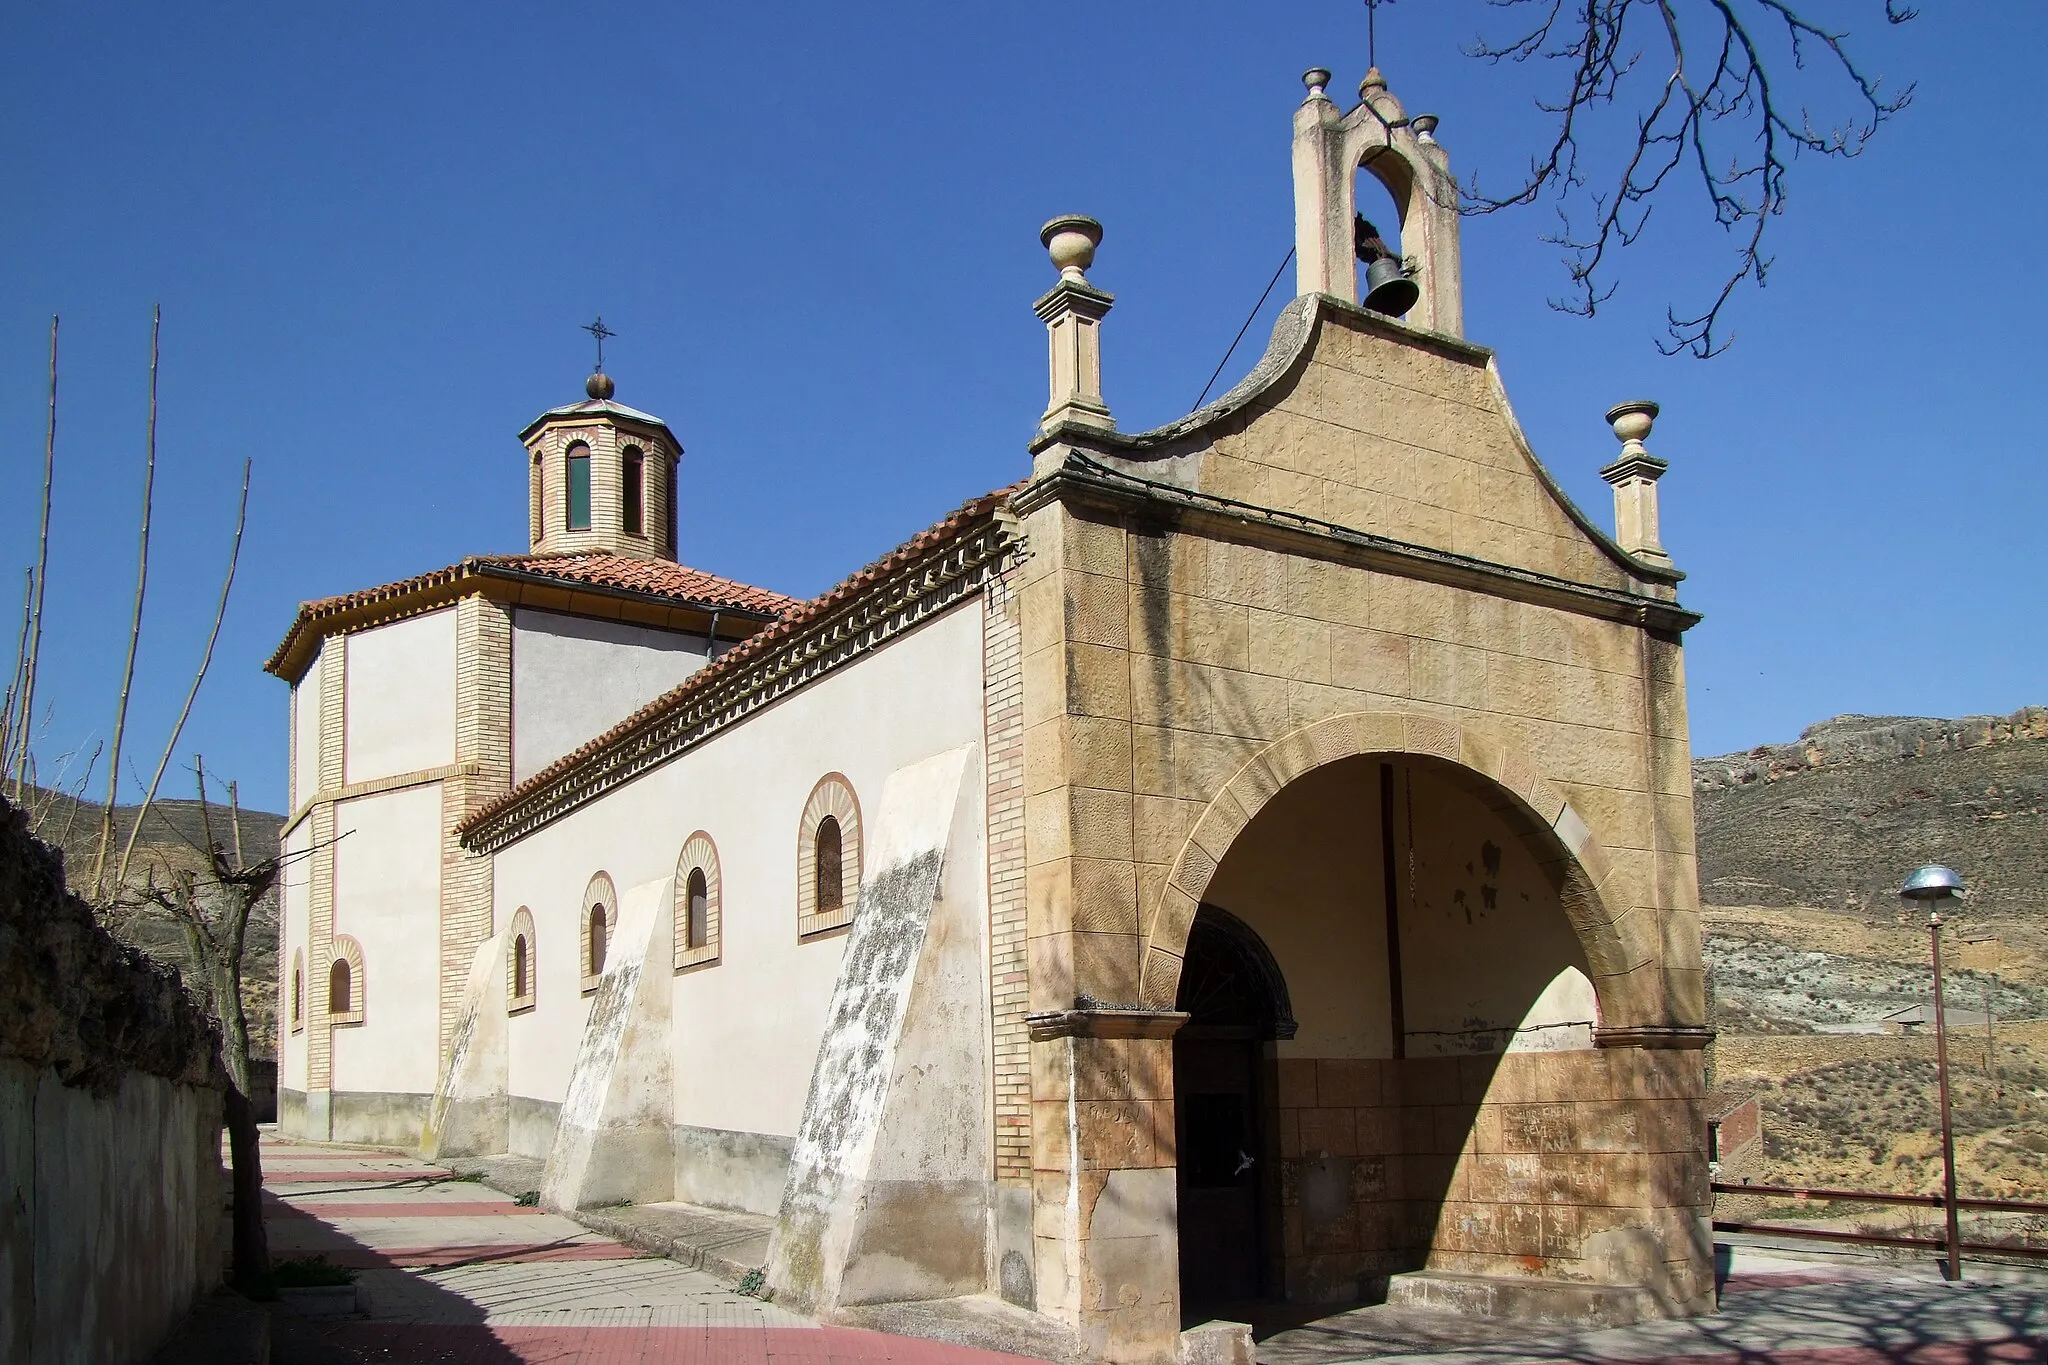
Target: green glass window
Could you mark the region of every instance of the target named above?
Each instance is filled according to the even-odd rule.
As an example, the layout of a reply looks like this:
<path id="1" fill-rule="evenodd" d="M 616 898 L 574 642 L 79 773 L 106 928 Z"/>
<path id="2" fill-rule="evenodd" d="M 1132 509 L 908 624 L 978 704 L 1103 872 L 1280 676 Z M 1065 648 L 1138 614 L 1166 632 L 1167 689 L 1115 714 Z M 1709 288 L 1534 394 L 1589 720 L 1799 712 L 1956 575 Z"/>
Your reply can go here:
<path id="1" fill-rule="evenodd" d="M 591 502 L 591 461 L 589 448 L 580 442 L 570 446 L 567 453 L 566 472 L 567 509 L 566 528 L 573 531 L 590 529 L 592 523 Z"/>
<path id="2" fill-rule="evenodd" d="M 640 448 L 628 446 L 622 457 L 622 528 L 625 533 L 638 536 L 644 533 L 643 493 L 644 475 L 644 457 Z"/>

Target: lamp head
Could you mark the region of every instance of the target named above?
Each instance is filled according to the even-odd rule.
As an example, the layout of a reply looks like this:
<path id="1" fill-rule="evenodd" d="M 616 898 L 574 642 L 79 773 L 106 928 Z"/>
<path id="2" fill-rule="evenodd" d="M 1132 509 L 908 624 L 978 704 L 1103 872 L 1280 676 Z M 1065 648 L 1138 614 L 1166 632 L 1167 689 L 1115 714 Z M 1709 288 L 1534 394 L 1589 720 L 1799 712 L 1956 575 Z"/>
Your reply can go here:
<path id="1" fill-rule="evenodd" d="M 1924 905 L 1929 912 L 1938 914 L 1942 910 L 1953 906 L 1965 893 L 1964 881 L 1956 871 L 1944 865 L 1932 864 L 1917 867 L 1909 874 L 1900 890 L 1901 899 L 1910 905 Z"/>

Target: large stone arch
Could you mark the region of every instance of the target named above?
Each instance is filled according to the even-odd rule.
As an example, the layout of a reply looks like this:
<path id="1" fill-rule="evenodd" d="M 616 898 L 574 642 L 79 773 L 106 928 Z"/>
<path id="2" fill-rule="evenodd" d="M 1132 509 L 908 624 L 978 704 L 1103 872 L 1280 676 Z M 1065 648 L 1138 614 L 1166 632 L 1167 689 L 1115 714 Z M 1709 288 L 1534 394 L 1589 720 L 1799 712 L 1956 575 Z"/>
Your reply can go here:
<path id="1" fill-rule="evenodd" d="M 1522 753 L 1473 727 L 1439 717 L 1393 710 L 1339 714 L 1295 731 L 1258 752 L 1214 794 L 1185 841 L 1142 931 L 1140 994 L 1145 1007 L 1170 1010 L 1174 1006 L 1183 954 L 1197 912 L 1221 861 L 1244 828 L 1285 786 L 1313 769 L 1347 758 L 1372 755 L 1407 755 L 1443 761 L 1476 776 L 1512 798 L 1525 838 L 1543 861 L 1558 866 L 1562 908 L 1586 954 L 1606 1028 L 1655 1025 L 1656 994 L 1618 988 L 1641 969 L 1657 967 L 1662 939 L 1652 914 L 1633 912 L 1640 900 L 1627 873 L 1602 848 L 1583 818 Z"/>

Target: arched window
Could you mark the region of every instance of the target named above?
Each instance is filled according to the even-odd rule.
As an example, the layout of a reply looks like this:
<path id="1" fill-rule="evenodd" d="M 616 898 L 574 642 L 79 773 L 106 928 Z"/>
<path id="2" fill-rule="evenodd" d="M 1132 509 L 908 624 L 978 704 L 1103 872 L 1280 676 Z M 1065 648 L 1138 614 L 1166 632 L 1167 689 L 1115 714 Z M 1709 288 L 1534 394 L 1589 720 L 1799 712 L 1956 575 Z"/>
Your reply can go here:
<path id="1" fill-rule="evenodd" d="M 678 499 L 676 483 L 676 463 L 672 460 L 667 463 L 667 473 L 664 486 L 665 490 L 664 507 L 666 515 L 666 527 L 667 541 L 664 548 L 670 557 L 679 557 L 678 530 Z"/>
<path id="2" fill-rule="evenodd" d="M 622 528 L 625 534 L 644 535 L 644 455 L 638 446 L 627 446 L 622 454 Z"/>
<path id="3" fill-rule="evenodd" d="M 707 942 L 709 906 L 708 884 L 702 869 L 692 869 L 686 884 L 686 940 L 689 947 L 702 947 Z"/>
<path id="4" fill-rule="evenodd" d="M 537 968 L 533 919 L 529 909 L 523 905 L 514 912 L 509 929 L 511 940 L 507 955 L 507 971 L 508 1013 L 516 1014 L 530 1011 L 535 1006 Z"/>
<path id="5" fill-rule="evenodd" d="M 582 960 L 581 989 L 585 995 L 595 992 L 602 977 L 609 947 L 609 938 L 617 923 L 617 898 L 615 888 L 608 874 L 599 871 L 589 882 L 582 898 L 580 955 Z"/>
<path id="6" fill-rule="evenodd" d="M 591 456 L 588 445 L 579 441 L 567 447 L 565 477 L 566 529 L 572 531 L 589 530 L 592 524 Z"/>
<path id="7" fill-rule="evenodd" d="M 846 927 L 855 911 L 861 876 L 861 821 L 859 803 L 847 779 L 834 772 L 819 781 L 807 802 L 799 828 L 798 925 L 800 938 Z"/>
<path id="8" fill-rule="evenodd" d="M 837 913 L 844 905 L 844 892 L 842 882 L 842 835 L 837 818 L 828 815 L 820 822 L 814 841 L 815 906 L 820 914 Z"/>
<path id="9" fill-rule="evenodd" d="M 303 953 L 295 951 L 292 958 L 290 981 L 290 1028 L 294 1033 L 303 1030 L 305 1019 L 304 992 L 304 974 Z"/>
<path id="10" fill-rule="evenodd" d="M 328 1013 L 332 1016 L 344 1015 L 353 1012 L 352 975 L 350 965 L 345 959 L 337 958 L 330 966 Z"/>
<path id="11" fill-rule="evenodd" d="M 717 963 L 720 955 L 720 871 L 717 850 L 709 835 L 701 830 L 692 834 L 685 842 L 676 867 L 674 964 L 677 970 Z"/>
<path id="12" fill-rule="evenodd" d="M 362 953 L 357 940 L 345 935 L 335 935 L 333 939 L 333 958 L 328 975 L 327 1021 L 330 1025 L 357 1025 L 364 1021 L 366 982 Z"/>

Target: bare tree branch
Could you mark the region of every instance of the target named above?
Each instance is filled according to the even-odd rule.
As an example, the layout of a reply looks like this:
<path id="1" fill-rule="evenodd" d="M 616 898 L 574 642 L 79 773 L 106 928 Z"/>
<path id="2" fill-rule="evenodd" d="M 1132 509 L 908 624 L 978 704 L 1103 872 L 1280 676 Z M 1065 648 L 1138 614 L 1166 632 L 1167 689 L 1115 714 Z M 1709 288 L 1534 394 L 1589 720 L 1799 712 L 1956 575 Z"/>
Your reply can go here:
<path id="1" fill-rule="evenodd" d="M 234 581 L 245 524 L 251 465 L 246 459 L 230 558 L 217 603 L 216 611 L 202 657 L 176 722 L 171 731 L 158 766 L 148 786 L 122 853 L 115 881 L 116 887 L 124 885 L 130 860 L 141 828 L 209 668 Z M 210 850 L 212 840 L 210 830 L 206 835 Z M 207 808 L 202 796 L 202 818 Z"/>
<path id="2" fill-rule="evenodd" d="M 28 643 L 36 571 L 31 567 L 25 570 L 25 583 L 21 622 L 17 644 L 16 658 L 4 699 L 0 699 L 0 775 L 15 768 L 14 754 L 17 741 L 17 727 L 25 735 L 27 725 L 17 726 L 18 703 L 22 702 L 28 655 Z M 20 808 L 22 780 L 17 776 L 13 803 Z"/>
<path id="3" fill-rule="evenodd" d="M 1735 239 L 1733 265 L 1710 304 L 1694 314 L 1668 308 L 1665 353 L 1712 357 L 1730 344 L 1721 316 L 1735 290 L 1747 280 L 1763 286 L 1772 261 L 1763 249 L 1769 221 L 1784 212 L 1791 162 L 1801 153 L 1853 159 L 1888 120 L 1909 106 L 1913 86 L 1887 96 L 1850 53 L 1846 33 L 1829 30 L 1803 16 L 1791 0 L 1570 0 L 1488 0 L 1496 9 L 1533 9 L 1534 18 L 1505 40 L 1479 40 L 1467 52 L 1490 63 L 1556 62 L 1569 73 L 1563 95 L 1536 103 L 1556 121 L 1554 136 L 1518 185 L 1503 194 L 1482 193 L 1476 177 L 1464 188 L 1464 212 L 1482 215 L 1554 197 L 1563 223 L 1551 240 L 1566 249 L 1571 293 L 1551 303 L 1560 310 L 1591 316 L 1612 296 L 1611 252 L 1633 244 L 1647 227 L 1653 198 L 1674 184 L 1674 171 L 1703 190 L 1715 222 Z M 1853 106 L 1847 118 L 1824 127 L 1787 92 L 1794 79 L 1834 86 Z M 1654 80 L 1620 137 L 1630 146 L 1616 173 L 1597 169 L 1608 116 L 1621 112 L 1642 81 Z M 1668 61 L 1646 69 L 1629 21 L 1640 14 Z M 1906 23 L 1917 13 L 1899 0 L 1882 0 L 1886 23 Z"/>
<path id="4" fill-rule="evenodd" d="M 93 878 L 93 901 L 105 900 L 104 875 L 108 850 L 112 839 L 122 741 L 132 684 L 146 591 L 151 516 L 156 452 L 157 390 L 161 305 L 154 309 L 151 346 L 149 419 L 137 584 L 124 675 L 112 736 L 107 799 L 103 811 Z"/>
<path id="5" fill-rule="evenodd" d="M 20 752 L 15 763 L 15 805 L 21 804 L 32 737 L 35 682 L 38 668 L 44 588 L 47 576 L 49 535 L 54 466 L 54 452 L 58 407 L 58 343 L 59 317 L 53 314 L 51 322 L 45 472 L 42 498 L 38 557 L 33 576 L 34 595 L 28 647 L 25 655 L 21 686 L 19 714 L 22 722 Z"/>

